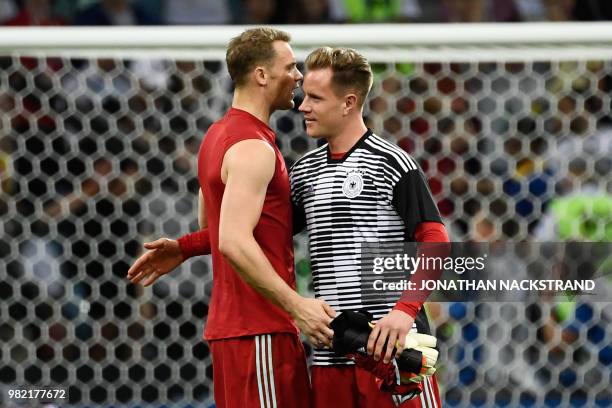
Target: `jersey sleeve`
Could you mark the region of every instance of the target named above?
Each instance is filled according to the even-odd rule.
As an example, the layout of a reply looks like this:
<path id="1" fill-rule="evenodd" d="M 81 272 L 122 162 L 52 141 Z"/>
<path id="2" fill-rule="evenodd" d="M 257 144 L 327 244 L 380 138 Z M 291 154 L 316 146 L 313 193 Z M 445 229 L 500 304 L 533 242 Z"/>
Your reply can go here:
<path id="1" fill-rule="evenodd" d="M 224 153 L 226 152 L 237 143 L 247 140 L 258 140 L 269 144 L 271 143 L 259 134 L 255 132 L 246 132 L 241 134 L 231 133 L 227 134 L 224 140 Z"/>
<path id="2" fill-rule="evenodd" d="M 297 203 L 292 202 L 293 218 L 292 216 L 293 228 L 293 235 L 298 234 L 303 231 L 306 226 L 306 220 L 305 213 L 303 207 L 295 204 Z"/>
<path id="3" fill-rule="evenodd" d="M 177 240 L 184 259 L 188 259 L 195 256 L 202 255 L 207 255 L 211 253 L 211 247 L 209 229 L 205 227 L 205 229 L 182 236 Z"/>
<path id="4" fill-rule="evenodd" d="M 302 201 L 300 198 L 299 188 L 296 179 L 295 174 L 293 166 L 289 173 L 290 184 L 291 190 L 292 212 L 293 236 L 303 231 L 306 226 L 306 217 L 305 212 Z"/>
<path id="5" fill-rule="evenodd" d="M 420 168 L 408 171 L 398 180 L 393 189 L 393 193 L 392 204 L 404 222 L 405 223 L 407 235 L 410 241 L 415 241 L 416 226 L 424 222 L 435 222 L 442 223 L 441 217 L 431 193 L 425 176 Z"/>
<path id="6" fill-rule="evenodd" d="M 449 238 L 445 228 L 442 224 L 435 222 L 425 222 L 417 225 L 414 236 L 416 242 L 427 243 L 449 243 Z M 393 309 L 400 310 L 415 319 L 424 302 L 430 293 L 423 291 L 416 294 L 412 291 L 404 293 L 405 297 L 401 296 Z M 440 246 L 436 245 L 434 246 L 425 246 L 421 253 L 430 256 L 448 256 L 447 252 L 450 248 L 444 245 Z M 410 280 L 415 283 L 417 287 L 422 287 L 420 282 L 426 277 L 423 271 L 419 269 Z M 427 277 L 430 279 L 435 278 L 439 278 L 439 274 Z"/>

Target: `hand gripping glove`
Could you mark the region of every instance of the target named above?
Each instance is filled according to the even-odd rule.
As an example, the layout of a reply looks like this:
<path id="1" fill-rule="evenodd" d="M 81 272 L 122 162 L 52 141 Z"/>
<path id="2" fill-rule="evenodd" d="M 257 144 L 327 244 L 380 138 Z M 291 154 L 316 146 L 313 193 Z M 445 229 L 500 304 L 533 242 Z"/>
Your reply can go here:
<path id="1" fill-rule="evenodd" d="M 346 356 L 354 360 L 356 365 L 370 372 L 378 379 L 377 383 L 381 389 L 396 394 L 404 395 L 411 394 L 418 395 L 421 389 L 420 384 L 424 377 L 435 373 L 435 366 L 438 356 L 438 352 L 435 348 L 437 340 L 434 336 L 416 333 L 410 333 L 406 336 L 405 347 L 399 357 L 386 364 L 381 360 L 376 362 L 372 356 L 367 355 L 367 342 L 373 326 L 371 313 L 361 311 L 345 311 L 333 320 L 330 325 L 334 332 L 332 344 L 333 349 L 337 355 Z"/>

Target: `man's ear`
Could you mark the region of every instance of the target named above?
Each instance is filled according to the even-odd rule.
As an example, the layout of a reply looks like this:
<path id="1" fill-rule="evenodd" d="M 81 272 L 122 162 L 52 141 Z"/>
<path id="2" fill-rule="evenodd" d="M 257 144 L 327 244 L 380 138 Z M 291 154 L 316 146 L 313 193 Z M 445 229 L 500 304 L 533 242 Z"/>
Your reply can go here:
<path id="1" fill-rule="evenodd" d="M 356 95 L 352 93 L 351 93 L 347 95 L 346 94 L 345 98 L 343 114 L 345 116 L 352 112 L 354 110 L 358 108 L 358 99 Z"/>
<path id="2" fill-rule="evenodd" d="M 265 67 L 261 66 L 257 66 L 254 71 L 255 80 L 258 85 L 263 86 L 267 85 L 267 80 L 268 82 L 269 75 Z"/>

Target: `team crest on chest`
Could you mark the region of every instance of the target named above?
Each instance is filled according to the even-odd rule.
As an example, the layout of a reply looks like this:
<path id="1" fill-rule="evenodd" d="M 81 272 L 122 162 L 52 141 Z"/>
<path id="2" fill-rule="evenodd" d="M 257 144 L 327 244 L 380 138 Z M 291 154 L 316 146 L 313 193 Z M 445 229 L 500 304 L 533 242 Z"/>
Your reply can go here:
<path id="1" fill-rule="evenodd" d="M 347 176 L 343 183 L 343 194 L 348 198 L 353 198 L 358 196 L 362 192 L 364 184 L 362 174 L 356 171 L 354 172 L 350 172 Z"/>

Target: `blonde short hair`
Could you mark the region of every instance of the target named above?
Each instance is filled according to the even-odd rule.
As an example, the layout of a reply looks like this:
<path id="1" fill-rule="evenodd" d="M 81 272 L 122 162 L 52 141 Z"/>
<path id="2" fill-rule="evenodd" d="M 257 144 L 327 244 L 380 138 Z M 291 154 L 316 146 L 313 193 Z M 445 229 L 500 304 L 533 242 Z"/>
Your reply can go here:
<path id="1" fill-rule="evenodd" d="M 261 27 L 247 30 L 242 33 L 238 36 L 231 39 L 228 46 L 226 54 L 226 61 L 229 73 L 235 85 L 239 86 L 243 85 L 249 72 L 259 64 L 271 64 L 275 57 L 276 53 L 273 47 L 273 42 L 278 41 L 290 42 L 290 34 L 273 28 Z"/>
<path id="2" fill-rule="evenodd" d="M 332 81 L 332 85 L 337 95 L 347 90 L 353 90 L 357 95 L 359 99 L 358 103 L 361 107 L 366 99 L 372 85 L 373 79 L 371 68 L 366 58 L 354 49 L 346 48 L 340 48 L 322 47 L 315 50 L 309 54 L 306 60 L 306 66 L 307 70 L 325 69 L 329 68 L 333 71 Z"/>

